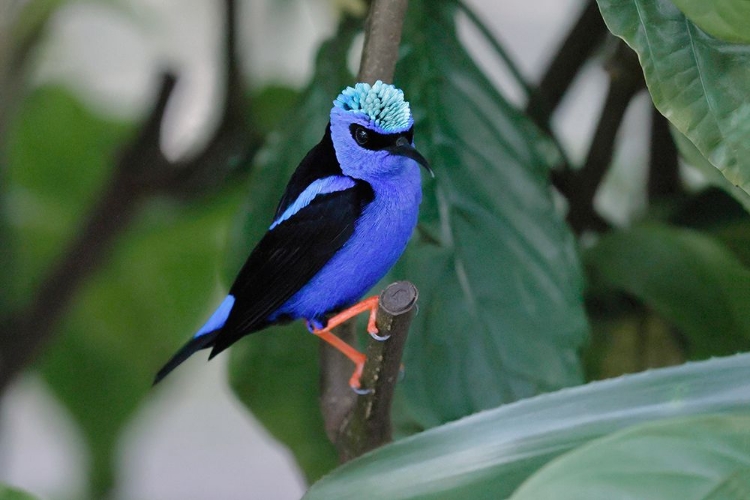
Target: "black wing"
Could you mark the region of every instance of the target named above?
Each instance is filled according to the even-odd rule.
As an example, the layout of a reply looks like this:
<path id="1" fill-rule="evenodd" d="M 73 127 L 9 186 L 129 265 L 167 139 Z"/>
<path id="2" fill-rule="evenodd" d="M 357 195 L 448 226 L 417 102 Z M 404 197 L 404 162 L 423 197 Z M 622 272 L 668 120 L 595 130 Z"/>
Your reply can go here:
<path id="1" fill-rule="evenodd" d="M 319 143 L 309 151 L 295 171 L 289 181 L 277 208 L 275 218 L 279 217 L 298 197 L 311 183 L 318 179 L 336 175 L 343 175 L 340 165 L 336 157 L 332 141 L 329 122 L 326 128 L 325 134 Z"/>
<path id="2" fill-rule="evenodd" d="M 257 245 L 242 268 L 230 291 L 235 298 L 235 304 L 225 324 L 219 332 L 214 342 L 211 358 L 245 335 L 269 325 L 268 317 L 306 284 L 333 256 L 348 240 L 353 233 L 355 224 L 365 206 L 374 198 L 372 188 L 365 181 L 356 181 L 355 186 L 345 190 L 318 196 L 307 206 L 268 232 Z"/>

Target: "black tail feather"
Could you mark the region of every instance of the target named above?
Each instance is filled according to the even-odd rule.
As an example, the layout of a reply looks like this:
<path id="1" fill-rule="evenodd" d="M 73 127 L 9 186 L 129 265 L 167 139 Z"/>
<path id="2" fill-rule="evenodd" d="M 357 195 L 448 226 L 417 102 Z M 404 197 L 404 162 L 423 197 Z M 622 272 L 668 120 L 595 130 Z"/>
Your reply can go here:
<path id="1" fill-rule="evenodd" d="M 193 338 L 184 345 L 159 371 L 156 375 L 153 384 L 154 386 L 158 383 L 178 366 L 196 352 L 202 349 L 208 348 L 213 346 L 219 331 L 214 329 L 212 332 Z"/>

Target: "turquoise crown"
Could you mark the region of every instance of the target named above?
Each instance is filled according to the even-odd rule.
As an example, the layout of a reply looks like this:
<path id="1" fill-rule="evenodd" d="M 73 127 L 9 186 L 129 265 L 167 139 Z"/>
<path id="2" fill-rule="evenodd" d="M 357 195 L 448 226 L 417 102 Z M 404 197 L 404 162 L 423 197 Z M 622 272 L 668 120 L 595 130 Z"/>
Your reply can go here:
<path id="1" fill-rule="evenodd" d="M 390 84 L 386 84 L 379 80 L 372 85 L 365 83 L 358 83 L 353 87 L 347 87 L 333 102 L 334 106 L 344 110 L 368 115 L 373 122 L 385 132 L 398 132 L 404 130 L 410 126 L 411 114 L 409 104 L 404 98 L 403 91 Z"/>

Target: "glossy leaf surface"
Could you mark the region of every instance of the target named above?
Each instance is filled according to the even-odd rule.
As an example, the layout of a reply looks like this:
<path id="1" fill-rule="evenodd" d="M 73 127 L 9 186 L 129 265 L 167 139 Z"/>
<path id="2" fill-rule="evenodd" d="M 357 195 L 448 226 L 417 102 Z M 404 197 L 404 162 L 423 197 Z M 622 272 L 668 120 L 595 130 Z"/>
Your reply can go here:
<path id="1" fill-rule="evenodd" d="M 750 45 L 730 43 L 710 36 L 694 24 L 669 0 L 597 0 L 605 21 L 612 32 L 626 41 L 638 54 L 654 104 L 675 126 L 693 142 L 704 156 L 727 177 L 730 182 L 750 193 L 750 143 L 746 140 L 750 133 Z"/>
<path id="2" fill-rule="evenodd" d="M 379 449 L 341 467 L 314 485 L 305 496 L 306 500 L 333 500 L 353 498 L 365 490 L 371 499 L 501 499 L 510 497 L 519 485 L 547 462 L 590 441 L 630 426 L 666 418 L 714 413 L 750 411 L 750 353 L 631 375 L 541 395 L 477 414 L 415 435 Z"/>
<path id="3" fill-rule="evenodd" d="M 457 39 L 453 4 L 444 2 L 413 2 L 404 30 L 403 58 L 399 61 L 396 84 L 402 87 L 414 110 L 417 148 L 430 160 L 436 179 L 425 178 L 419 228 L 405 254 L 388 279 L 410 279 L 420 289 L 420 310 L 414 321 L 405 353 L 406 376 L 398 390 L 402 431 L 425 428 L 535 394 L 582 382 L 578 350 L 586 338 L 587 327 L 582 306 L 581 272 L 572 235 L 553 207 L 548 181 L 548 168 L 557 158 L 555 148 L 539 134 L 530 121 L 504 99 L 482 74 Z"/>
<path id="4" fill-rule="evenodd" d="M 730 42 L 743 43 L 750 43 L 750 32 L 748 28 L 750 24 L 750 3 L 745 0 L 715 0 L 708 2 L 701 0 L 673 0 L 674 4 L 694 23 L 702 29 L 713 36 Z"/>
<path id="5" fill-rule="evenodd" d="M 730 499 L 742 500 L 750 497 L 750 417 L 744 415 L 705 416 L 677 419 L 640 425 L 590 443 L 550 463 L 524 483 L 511 498 L 515 500 L 533 500 L 547 498 L 562 500 L 590 500 L 606 498 L 636 498 L 644 500 L 679 499 L 689 500 Z"/>

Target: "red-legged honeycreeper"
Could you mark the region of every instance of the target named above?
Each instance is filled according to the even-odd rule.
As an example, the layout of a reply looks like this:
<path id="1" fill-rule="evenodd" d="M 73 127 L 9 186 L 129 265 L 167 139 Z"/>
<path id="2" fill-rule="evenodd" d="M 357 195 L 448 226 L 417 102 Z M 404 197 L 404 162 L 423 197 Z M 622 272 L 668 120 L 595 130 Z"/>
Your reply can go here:
<path id="1" fill-rule="evenodd" d="M 368 332 L 378 339 L 374 318 L 378 297 L 369 298 L 351 308 L 395 263 L 402 253 L 416 225 L 421 197 L 420 164 L 432 174 L 427 161 L 413 146 L 413 118 L 402 91 L 378 80 L 374 85 L 359 83 L 344 90 L 333 103 L 329 124 L 322 139 L 304 158 L 290 179 L 269 229 L 251 253 L 224 300 L 208 320 L 156 375 L 155 384 L 196 351 L 211 347 L 210 359 L 244 336 L 272 325 L 304 318 L 309 330 L 341 351 L 356 364 L 349 384 L 358 391 L 365 356 L 332 334 L 330 329 L 357 314 L 369 310 Z"/>

